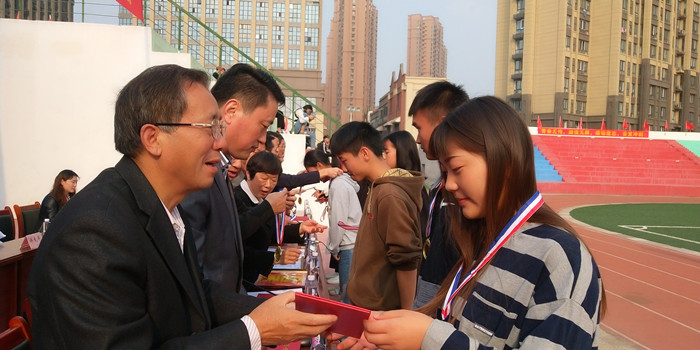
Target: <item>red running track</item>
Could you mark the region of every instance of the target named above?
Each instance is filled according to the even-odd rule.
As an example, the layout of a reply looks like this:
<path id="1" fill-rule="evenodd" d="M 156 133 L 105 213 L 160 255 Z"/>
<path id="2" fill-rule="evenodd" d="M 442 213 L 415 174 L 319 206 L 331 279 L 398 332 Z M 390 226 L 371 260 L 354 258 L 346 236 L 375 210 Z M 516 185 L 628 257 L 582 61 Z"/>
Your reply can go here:
<path id="1" fill-rule="evenodd" d="M 596 195 L 544 194 L 545 200 L 553 209 L 569 219 L 591 250 L 600 268 L 607 297 L 607 312 L 602 321 L 602 326 L 605 331 L 623 339 L 639 349 L 700 349 L 700 254 L 675 249 L 594 228 L 570 219 L 568 210 L 584 205 L 619 203 L 700 203 L 700 198 Z"/>

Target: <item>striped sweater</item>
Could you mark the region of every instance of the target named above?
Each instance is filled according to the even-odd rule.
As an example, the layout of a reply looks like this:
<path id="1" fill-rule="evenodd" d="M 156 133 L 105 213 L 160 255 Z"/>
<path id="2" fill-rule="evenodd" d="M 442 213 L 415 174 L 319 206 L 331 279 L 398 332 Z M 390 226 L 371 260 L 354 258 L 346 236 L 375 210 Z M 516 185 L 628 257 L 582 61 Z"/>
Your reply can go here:
<path id="1" fill-rule="evenodd" d="M 437 320 L 432 322 L 422 342 L 423 349 L 596 349 L 602 284 L 597 265 L 584 245 L 573 235 L 561 229 L 545 225 L 526 223 L 496 254 L 466 301 L 460 297 L 456 297 L 452 306 L 452 315 L 456 317 L 455 325 Z"/>

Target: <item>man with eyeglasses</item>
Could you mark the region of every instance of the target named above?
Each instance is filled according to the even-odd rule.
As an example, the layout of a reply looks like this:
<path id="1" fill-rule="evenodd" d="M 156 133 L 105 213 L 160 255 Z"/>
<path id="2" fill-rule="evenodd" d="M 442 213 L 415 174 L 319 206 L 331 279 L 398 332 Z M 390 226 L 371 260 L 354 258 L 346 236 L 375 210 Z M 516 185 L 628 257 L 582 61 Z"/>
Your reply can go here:
<path id="1" fill-rule="evenodd" d="M 335 316 L 300 313 L 289 307 L 295 296 L 289 293 L 265 301 L 233 293 L 202 277 L 196 258 L 196 250 L 189 223 L 178 204 L 188 194 L 211 186 L 220 161 L 219 151 L 225 146 L 224 133 L 229 123 L 222 116 L 215 99 L 207 88 L 209 79 L 206 73 L 173 65 L 150 67 L 128 83 L 120 92 L 115 105 L 115 148 L 125 156 L 112 168 L 106 169 L 71 200 L 54 220 L 35 256 L 28 285 L 28 293 L 33 315 L 33 347 L 39 349 L 99 349 L 114 348 L 137 349 L 161 348 L 236 349 L 259 349 L 261 344 L 279 344 L 317 334 L 335 322 Z"/>

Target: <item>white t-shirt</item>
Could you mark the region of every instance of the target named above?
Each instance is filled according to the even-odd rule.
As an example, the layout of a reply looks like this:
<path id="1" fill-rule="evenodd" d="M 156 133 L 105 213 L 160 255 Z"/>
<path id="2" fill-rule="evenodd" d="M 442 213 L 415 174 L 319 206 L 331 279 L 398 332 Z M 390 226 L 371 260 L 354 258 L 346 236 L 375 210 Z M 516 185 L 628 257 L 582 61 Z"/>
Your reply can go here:
<path id="1" fill-rule="evenodd" d="M 303 108 L 300 108 L 295 111 L 295 114 L 299 123 L 304 124 L 309 123 L 308 116 L 304 111 Z"/>

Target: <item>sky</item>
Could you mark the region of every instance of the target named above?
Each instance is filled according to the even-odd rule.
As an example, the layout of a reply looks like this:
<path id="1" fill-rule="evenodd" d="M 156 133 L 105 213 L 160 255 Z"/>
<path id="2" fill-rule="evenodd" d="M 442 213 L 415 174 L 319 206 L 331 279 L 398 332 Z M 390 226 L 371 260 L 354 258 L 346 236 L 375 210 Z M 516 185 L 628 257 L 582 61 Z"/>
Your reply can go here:
<path id="1" fill-rule="evenodd" d="M 400 65 L 406 63 L 407 31 L 408 15 L 415 14 L 438 17 L 443 27 L 443 40 L 448 50 L 447 67 L 447 78 L 454 83 L 462 85 L 471 97 L 494 94 L 496 20 L 497 0 L 373 0 L 378 13 L 376 101 L 388 91 L 391 80 L 392 72 L 398 72 Z M 118 6 L 116 0 L 75 0 L 75 20 L 80 22 L 83 5 L 85 5 L 85 22 L 97 23 L 117 24 Z M 323 13 L 322 54 L 321 69 L 325 70 L 326 43 L 334 8 L 334 0 L 323 0 Z"/>

